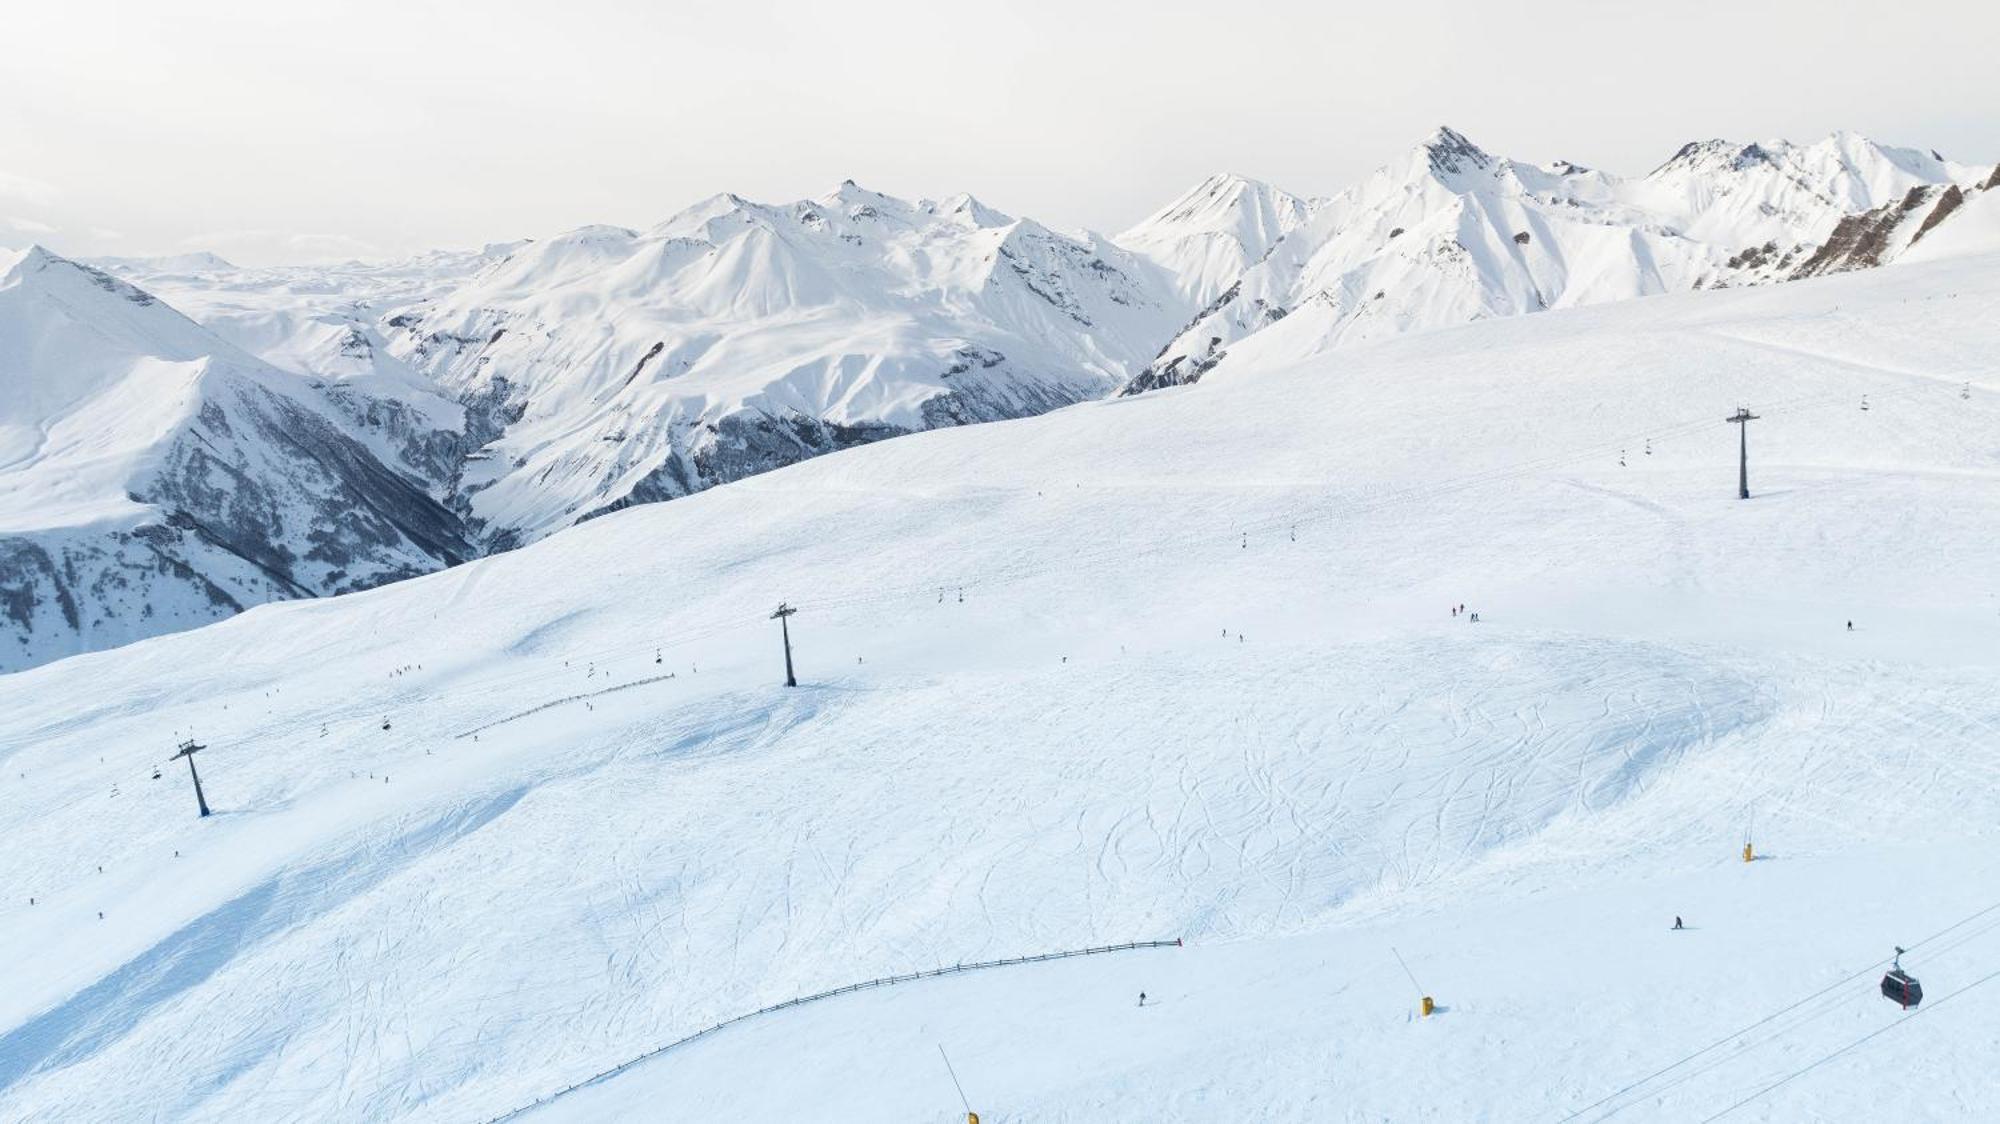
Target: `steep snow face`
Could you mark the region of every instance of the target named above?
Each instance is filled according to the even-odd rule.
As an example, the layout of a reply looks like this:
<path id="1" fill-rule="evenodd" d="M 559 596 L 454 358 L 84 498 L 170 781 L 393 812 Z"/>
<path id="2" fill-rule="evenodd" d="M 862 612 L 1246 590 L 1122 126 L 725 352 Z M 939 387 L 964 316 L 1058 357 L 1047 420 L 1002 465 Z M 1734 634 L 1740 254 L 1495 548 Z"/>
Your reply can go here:
<path id="1" fill-rule="evenodd" d="M 211 621 L 264 601 L 357 589 L 435 569 L 468 556 L 456 517 L 347 434 L 345 418 L 304 384 L 219 339 L 147 292 L 100 271 L 34 248 L 0 261 L 0 671 Z"/>
<path id="2" fill-rule="evenodd" d="M 1198 307 L 1208 305 L 1253 264 L 1262 259 L 1276 243 L 1309 219 L 1314 203 L 1269 185 L 1231 173 L 1213 176 L 1114 239 L 1120 245 L 1155 262 L 1174 278 L 1180 292 Z"/>
<path id="3" fill-rule="evenodd" d="M 837 448 L 921 429 L 1030 415 L 1107 393 L 1132 376 L 1185 319 L 1189 309 L 1153 263 L 1095 237 L 1073 238 L 995 211 L 968 197 L 910 203 L 847 183 L 822 198 L 773 207 L 722 194 L 645 231 L 593 226 L 520 248 L 463 286 L 388 320 L 394 354 L 488 419 L 496 435 L 465 468 L 458 503 L 499 544 L 532 539 L 593 514 L 682 495 Z"/>
<path id="4" fill-rule="evenodd" d="M 1269 357 L 1301 357 L 1325 348 L 1451 324 L 1729 283 L 1776 279 L 1798 268 L 1846 216 L 1901 199 L 1914 188 L 1973 182 L 1980 170 L 1842 133 L 1805 147 L 1776 142 L 1739 146 L 1713 142 L 1688 146 L 1644 180 L 1630 181 L 1563 161 L 1541 166 L 1493 157 L 1454 129 L 1444 128 L 1355 187 L 1310 208 L 1310 219 L 1278 241 L 1169 345 L 1127 390 L 1134 391 L 1195 380 L 1233 346 L 1289 317 L 1297 318 L 1262 346 Z"/>

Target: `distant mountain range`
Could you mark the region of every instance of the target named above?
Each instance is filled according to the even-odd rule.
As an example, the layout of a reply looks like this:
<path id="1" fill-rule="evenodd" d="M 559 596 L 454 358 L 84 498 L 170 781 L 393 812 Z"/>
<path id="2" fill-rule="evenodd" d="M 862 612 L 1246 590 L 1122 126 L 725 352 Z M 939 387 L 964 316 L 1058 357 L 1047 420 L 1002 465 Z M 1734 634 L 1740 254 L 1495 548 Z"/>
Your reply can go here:
<path id="1" fill-rule="evenodd" d="M 1213 295 L 1182 332 L 1127 385 L 1128 393 L 1194 381 L 1239 344 L 1271 360 L 1302 358 L 1331 347 L 1451 324 L 1698 288 L 1757 283 L 1890 261 L 1909 241 L 1860 239 L 1836 234 L 1844 220 L 1908 205 L 1919 221 L 1944 203 L 1944 193 L 1990 183 L 1996 169 L 1955 164 L 1931 153 L 1885 147 L 1853 134 L 1836 134 L 1813 144 L 1692 142 L 1643 179 L 1629 180 L 1564 161 L 1539 166 L 1492 156 L 1452 129 L 1443 129 L 1351 189 L 1325 199 L 1303 200 L 1237 177 L 1213 179 L 1117 239 L 1186 276 L 1201 276 Z M 1219 287 L 1223 261 L 1242 263 L 1226 286 Z M 1831 245 L 1851 245 L 1857 252 L 1821 253 Z"/>
<path id="2" fill-rule="evenodd" d="M 1279 362 L 1403 332 L 1666 292 L 1787 280 L 1948 250 L 2000 249 L 2000 172 L 1840 133 L 1812 144 L 1694 142 L 1640 180 L 1560 162 L 1538 166 L 1494 157 L 1447 128 L 1356 185 L 1326 198 L 1301 197 L 1240 176 L 1216 175 L 1117 237 L 1061 232 L 963 197 L 910 203 L 845 183 L 821 198 L 774 206 L 719 194 L 644 232 L 608 226 L 394 263 L 244 269 L 211 254 L 74 263 L 42 249 L 0 252 L 0 671 L 215 620 L 264 601 L 353 591 L 519 544 L 628 505 L 671 499 L 833 450 L 914 431 L 1031 415 L 1080 401 L 1194 382 L 1219 363 Z"/>

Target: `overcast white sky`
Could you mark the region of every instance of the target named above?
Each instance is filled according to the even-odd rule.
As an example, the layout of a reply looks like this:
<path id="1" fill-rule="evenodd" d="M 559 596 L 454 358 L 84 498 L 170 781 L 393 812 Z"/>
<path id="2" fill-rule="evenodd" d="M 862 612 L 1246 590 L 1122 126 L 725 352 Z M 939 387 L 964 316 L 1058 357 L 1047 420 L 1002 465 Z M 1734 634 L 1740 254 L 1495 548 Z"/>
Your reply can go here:
<path id="1" fill-rule="evenodd" d="M 1061 226 L 1118 231 L 1214 170 L 1238 171 L 1307 194 L 1331 193 L 1447 123 L 1495 153 L 1643 174 L 1689 138 L 1813 138 L 1840 127 L 1972 162 L 2000 161 L 2000 5 L 1987 0 L 1683 0 L 1667 5 L 1598 0 L 1426 0 L 1102 3 L 1097 0 L 636 2 L 632 0 L 137 0 L 6 0 L 0 19 L 8 44 L 0 71 L 0 245 L 38 240 L 71 255 L 213 250 L 245 263 L 393 254 L 551 233 L 592 221 L 644 227 L 717 190 L 778 202 L 822 193 L 844 178 L 911 198 L 969 190 L 993 206 Z"/>

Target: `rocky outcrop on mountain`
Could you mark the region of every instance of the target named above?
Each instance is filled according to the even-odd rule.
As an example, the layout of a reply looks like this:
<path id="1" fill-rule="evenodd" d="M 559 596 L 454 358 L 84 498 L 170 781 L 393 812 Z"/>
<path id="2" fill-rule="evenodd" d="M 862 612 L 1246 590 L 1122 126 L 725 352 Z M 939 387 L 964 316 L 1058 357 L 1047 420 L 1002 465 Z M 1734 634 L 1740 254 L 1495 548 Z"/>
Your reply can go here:
<path id="1" fill-rule="evenodd" d="M 1799 278 L 1877 267 L 1896 260 L 1961 213 L 1971 199 L 1991 193 L 2000 181 L 2000 167 L 1970 188 L 1954 183 L 1943 186 L 1914 187 L 1896 203 L 1842 218 L 1829 237 L 1789 276 Z"/>
<path id="2" fill-rule="evenodd" d="M 1956 185 L 1944 188 L 1912 188 L 1900 202 L 1842 218 L 1825 242 L 1793 272 L 1792 277 L 1801 278 L 1873 267 L 1893 258 L 1896 252 L 1920 237 L 1922 232 L 1947 215 L 1963 201 L 1963 194 Z"/>

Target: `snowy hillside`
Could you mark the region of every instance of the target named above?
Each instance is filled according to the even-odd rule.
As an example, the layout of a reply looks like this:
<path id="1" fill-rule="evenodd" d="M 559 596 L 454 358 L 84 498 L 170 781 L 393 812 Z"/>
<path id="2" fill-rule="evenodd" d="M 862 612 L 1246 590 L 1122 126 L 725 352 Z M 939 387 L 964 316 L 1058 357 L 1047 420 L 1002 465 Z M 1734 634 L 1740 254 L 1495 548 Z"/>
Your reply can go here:
<path id="1" fill-rule="evenodd" d="M 913 982 L 760 1016 L 528 1114 L 542 1120 L 963 1120 L 940 1043 L 984 1121 L 1975 1119 L 1996 1096 L 1991 985 L 2000 957 L 1994 744 L 2000 733 L 2000 371 L 2000 258 L 1989 255 L 1471 324 L 1266 366 L 1239 347 L 1199 385 L 850 449 L 677 501 L 613 513 L 512 552 L 354 596 L 262 606 L 221 624 L 0 678 L 0 960 L 0 1116 L 17 1120 L 483 1121 L 725 1018 L 817 990 L 946 964 L 1175 936 L 1187 945 Z M 769 251 L 802 233 L 775 227 L 731 251 L 609 231 L 595 247 L 608 262 Z M 1895 944 L 1930 996 L 1907 1013 L 1873 991 Z M 212 818 L 197 820 L 175 733 L 196 735 Z M 1752 407 L 1750 502 L 1735 499 L 1738 405 Z M 789 600 L 800 687 L 782 688 L 776 603 Z"/>
<path id="2" fill-rule="evenodd" d="M 1976 183 L 1992 169 L 1964 166 L 1910 150 L 1884 147 L 1852 134 L 1836 134 L 1813 145 L 1690 143 L 1646 178 L 1631 181 L 1563 161 L 1538 166 L 1491 156 L 1458 132 L 1445 128 L 1363 182 L 1310 208 L 1311 219 L 1279 240 L 1171 343 L 1127 389 L 1133 392 L 1197 380 L 1232 346 L 1285 320 L 1282 343 L 1265 341 L 1263 353 L 1301 358 L 1335 346 L 1476 320 L 1788 276 L 1831 236 L 1843 218 L 1900 201 L 1915 188 Z"/>
<path id="3" fill-rule="evenodd" d="M 97 270 L 33 248 L 0 259 L 0 671 L 208 622 L 272 599 L 344 592 L 426 572 L 469 556 L 456 517 L 383 463 L 347 432 L 346 421 L 299 381 L 232 347 L 147 293 Z"/>

